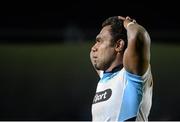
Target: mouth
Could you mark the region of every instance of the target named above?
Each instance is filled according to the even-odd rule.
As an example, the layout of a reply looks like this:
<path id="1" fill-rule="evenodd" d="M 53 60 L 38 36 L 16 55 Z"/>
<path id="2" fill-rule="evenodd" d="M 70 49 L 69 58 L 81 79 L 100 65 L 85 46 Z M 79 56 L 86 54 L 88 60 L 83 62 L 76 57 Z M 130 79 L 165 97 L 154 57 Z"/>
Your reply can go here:
<path id="1" fill-rule="evenodd" d="M 97 56 L 93 56 L 93 59 L 97 59 Z"/>
<path id="2" fill-rule="evenodd" d="M 97 56 L 93 56 L 93 59 L 96 60 L 97 60 Z"/>
<path id="3" fill-rule="evenodd" d="M 94 56 L 92 57 L 95 63 L 97 60 L 97 56 Z"/>

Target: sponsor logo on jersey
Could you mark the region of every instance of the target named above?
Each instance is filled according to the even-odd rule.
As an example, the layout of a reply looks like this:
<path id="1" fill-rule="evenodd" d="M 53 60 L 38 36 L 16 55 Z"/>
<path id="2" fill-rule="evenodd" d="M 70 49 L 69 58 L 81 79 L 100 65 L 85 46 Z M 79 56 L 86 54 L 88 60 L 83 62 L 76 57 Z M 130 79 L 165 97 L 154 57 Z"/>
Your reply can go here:
<path id="1" fill-rule="evenodd" d="M 93 100 L 93 104 L 100 102 L 106 101 L 107 100 L 111 97 L 112 93 L 112 90 L 110 89 L 106 89 L 106 90 L 99 92 L 97 92 Z"/>

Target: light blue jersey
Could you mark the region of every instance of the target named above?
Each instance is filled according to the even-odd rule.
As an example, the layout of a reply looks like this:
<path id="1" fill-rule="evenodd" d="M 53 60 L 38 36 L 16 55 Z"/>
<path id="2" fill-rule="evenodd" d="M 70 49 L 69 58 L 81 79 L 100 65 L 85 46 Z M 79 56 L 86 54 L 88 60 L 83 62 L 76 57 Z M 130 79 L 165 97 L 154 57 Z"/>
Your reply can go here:
<path id="1" fill-rule="evenodd" d="M 152 76 L 150 66 L 149 67 L 145 74 L 142 76 L 135 75 L 128 72 L 123 68 L 121 70 L 113 72 L 101 72 L 100 75 L 100 80 L 97 86 L 96 93 L 96 94 L 93 101 L 92 108 L 92 117 L 93 121 L 122 121 L 130 119 L 135 117 L 137 121 L 148 121 L 148 116 L 150 112 L 152 101 L 152 89 L 153 85 Z"/>

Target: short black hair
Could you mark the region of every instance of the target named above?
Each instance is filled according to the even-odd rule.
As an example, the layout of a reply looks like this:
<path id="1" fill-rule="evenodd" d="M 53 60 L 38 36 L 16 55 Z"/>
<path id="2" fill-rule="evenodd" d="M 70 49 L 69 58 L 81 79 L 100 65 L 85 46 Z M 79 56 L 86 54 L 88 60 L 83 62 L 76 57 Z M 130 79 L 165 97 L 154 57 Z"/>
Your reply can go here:
<path id="1" fill-rule="evenodd" d="M 107 18 L 102 24 L 102 28 L 103 27 L 110 25 L 111 27 L 111 32 L 114 42 L 115 42 L 119 39 L 123 39 L 125 42 L 125 49 L 127 46 L 127 33 L 126 29 L 125 29 L 123 24 L 123 20 L 118 19 L 118 16 L 115 16 Z"/>

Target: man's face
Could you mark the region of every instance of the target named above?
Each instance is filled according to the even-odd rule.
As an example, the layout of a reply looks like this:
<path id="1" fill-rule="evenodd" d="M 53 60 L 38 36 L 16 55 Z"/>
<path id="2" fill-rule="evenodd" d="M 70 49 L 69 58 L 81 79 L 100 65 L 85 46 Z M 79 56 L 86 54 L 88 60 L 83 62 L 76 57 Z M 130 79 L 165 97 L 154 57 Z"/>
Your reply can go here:
<path id="1" fill-rule="evenodd" d="M 106 26 L 104 27 L 103 27 L 99 34 L 98 34 L 96 38 L 96 42 L 92 48 L 91 51 L 91 57 L 93 64 L 97 70 L 104 70 L 104 71 L 108 69 L 111 65 L 114 60 L 115 60 L 116 54 L 115 48 L 113 43 L 112 42 L 112 35 L 110 34 L 111 28 L 111 26 Z"/>

